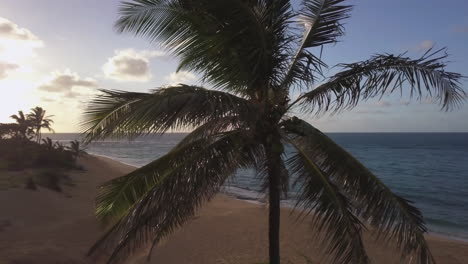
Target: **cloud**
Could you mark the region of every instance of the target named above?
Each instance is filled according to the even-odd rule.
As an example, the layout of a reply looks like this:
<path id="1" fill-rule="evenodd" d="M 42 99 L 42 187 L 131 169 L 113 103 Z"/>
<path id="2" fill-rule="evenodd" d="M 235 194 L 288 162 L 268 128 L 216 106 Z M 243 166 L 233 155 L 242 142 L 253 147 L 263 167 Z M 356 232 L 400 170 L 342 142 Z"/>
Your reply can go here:
<path id="1" fill-rule="evenodd" d="M 150 68 L 149 59 L 155 57 L 164 56 L 164 53 L 160 51 L 149 51 L 147 50 L 137 51 L 133 49 L 126 49 L 124 50 L 117 50 L 113 57 L 109 58 L 107 62 L 103 66 L 103 71 L 106 77 L 114 80 L 121 81 L 142 81 L 142 82 L 150 80 L 152 76 L 151 75 Z"/>
<path id="2" fill-rule="evenodd" d="M 25 28 L 20 28 L 18 25 L 7 19 L 0 17 L 0 37 L 19 40 L 28 41 L 40 41 L 38 37 L 34 35 L 31 31 Z"/>
<path id="3" fill-rule="evenodd" d="M 56 100 L 52 98 L 45 97 L 41 97 L 41 101 L 46 102 L 55 102 Z"/>
<path id="4" fill-rule="evenodd" d="M 434 46 L 435 43 L 431 40 L 425 40 L 423 41 L 413 48 L 414 51 L 426 51 Z"/>
<path id="5" fill-rule="evenodd" d="M 38 86 L 39 90 L 44 92 L 60 94 L 65 97 L 70 98 L 75 98 L 79 96 L 88 95 L 93 94 L 98 86 L 96 80 L 89 78 L 81 78 L 78 74 L 74 73 L 69 70 L 65 70 L 64 72 L 57 71 L 52 73 L 51 77 L 48 78 L 42 85 Z"/>
<path id="6" fill-rule="evenodd" d="M 0 80 L 5 78 L 7 77 L 9 72 L 15 70 L 19 67 L 18 65 L 0 61 Z"/>
<path id="7" fill-rule="evenodd" d="M 168 82 L 169 80 L 169 85 L 176 85 L 182 83 L 188 83 L 193 81 L 197 78 L 196 77 L 193 73 L 186 71 L 181 71 L 177 72 L 174 72 L 165 78 Z"/>
<path id="8" fill-rule="evenodd" d="M 35 56 L 34 50 L 37 48 L 43 47 L 44 44 L 42 40 L 41 40 L 29 30 L 25 28 L 20 28 L 18 25 L 7 19 L 0 17 L 0 56 L 3 61 L 16 62 Z"/>
<path id="9" fill-rule="evenodd" d="M 460 33 L 468 33 L 468 26 L 457 25 L 453 27 L 453 32 Z"/>

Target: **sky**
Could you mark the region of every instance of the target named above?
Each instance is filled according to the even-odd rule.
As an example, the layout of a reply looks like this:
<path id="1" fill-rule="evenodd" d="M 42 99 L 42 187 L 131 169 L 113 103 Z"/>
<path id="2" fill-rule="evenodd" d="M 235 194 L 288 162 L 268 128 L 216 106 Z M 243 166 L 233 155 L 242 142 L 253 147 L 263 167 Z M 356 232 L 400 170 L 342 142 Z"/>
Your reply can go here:
<path id="1" fill-rule="evenodd" d="M 20 110 L 27 112 L 35 106 L 42 106 L 55 120 L 54 128 L 56 132 L 79 132 L 83 112 L 89 100 L 97 94 L 98 89 L 115 89 L 133 91 L 145 91 L 166 85 L 181 83 L 198 83 L 197 75 L 190 72 L 176 72 L 177 58 L 172 57 L 155 44 L 130 34 L 117 34 L 113 25 L 118 16 L 119 0 L 1 0 L 0 8 L 0 122 L 12 122 L 9 116 Z M 346 20 L 346 34 L 339 43 L 324 47 L 323 58 L 329 65 L 366 60 L 376 53 L 390 53 L 397 54 L 407 51 L 410 57 L 419 57 L 429 48 L 447 47 L 450 55 L 447 69 L 468 76 L 468 15 L 468 0 L 448 0 L 444 1 L 428 0 L 350 0 L 355 6 L 350 19 Z M 377 100 L 363 102 L 351 111 L 319 118 L 301 115 L 324 132 L 468 132 L 468 106 L 466 102 L 460 109 L 450 112 L 440 111 L 440 106 L 431 103 L 430 97 L 418 102 L 396 94 Z M 464 81 L 461 86 L 468 92 L 468 81 Z"/>

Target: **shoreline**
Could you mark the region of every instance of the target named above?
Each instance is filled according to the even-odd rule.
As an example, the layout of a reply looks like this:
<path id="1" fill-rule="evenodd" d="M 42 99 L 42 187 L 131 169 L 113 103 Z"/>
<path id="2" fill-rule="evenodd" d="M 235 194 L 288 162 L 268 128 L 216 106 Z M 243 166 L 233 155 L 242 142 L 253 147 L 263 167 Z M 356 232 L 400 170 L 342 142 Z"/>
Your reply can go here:
<path id="1" fill-rule="evenodd" d="M 266 204 L 257 197 L 255 198 L 253 197 L 248 197 L 242 198 L 242 194 L 237 194 L 237 195 L 233 192 L 229 193 L 222 190 L 219 194 L 227 195 L 225 196 L 241 201 L 254 204 L 263 205 Z M 442 239 L 453 240 L 459 242 L 468 243 L 468 237 L 458 237 L 451 234 L 444 233 L 431 231 L 429 230 L 426 234 L 430 236 L 436 237 Z M 115 162 L 120 163 L 132 167 L 136 169 L 139 168 L 138 166 L 120 161 L 112 157 L 104 155 L 88 153 L 93 156 L 105 158 Z M 223 188 L 229 187 L 231 189 L 235 188 L 252 193 L 261 194 L 257 192 L 252 190 L 246 189 L 236 186 L 227 186 Z M 286 208 L 290 209 L 295 210 L 293 206 L 283 203 L 282 203 L 280 208 Z M 292 200 L 287 200 L 290 201 Z"/>

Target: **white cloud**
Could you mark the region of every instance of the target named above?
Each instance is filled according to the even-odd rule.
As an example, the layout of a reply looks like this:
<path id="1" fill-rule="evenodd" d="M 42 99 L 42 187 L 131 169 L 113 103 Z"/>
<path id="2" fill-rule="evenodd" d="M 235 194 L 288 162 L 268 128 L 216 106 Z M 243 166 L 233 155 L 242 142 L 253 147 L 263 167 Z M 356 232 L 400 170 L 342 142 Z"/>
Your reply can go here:
<path id="1" fill-rule="evenodd" d="M 64 72 L 57 71 L 53 72 L 50 77 L 39 86 L 38 85 L 38 90 L 46 92 L 59 94 L 65 97 L 74 98 L 80 96 L 91 95 L 95 93 L 98 86 L 96 80 L 89 78 L 81 78 L 78 74 L 74 73 L 69 70 L 62 71 Z"/>
<path id="2" fill-rule="evenodd" d="M 19 27 L 18 25 L 7 19 L 0 17 L 0 56 L 3 61 L 12 62 L 10 63 L 20 64 L 21 61 L 35 56 L 35 49 L 42 47 L 44 44 L 42 40 L 41 40 L 28 29 Z"/>
<path id="3" fill-rule="evenodd" d="M 25 28 L 20 28 L 18 25 L 7 19 L 0 17 L 0 37 L 11 39 L 21 40 L 26 41 L 40 41 L 37 36 L 36 36 L 29 30 Z"/>
<path id="4" fill-rule="evenodd" d="M 9 72 L 16 70 L 19 66 L 18 65 L 0 61 L 0 79 L 3 79 L 7 77 Z"/>
<path id="5" fill-rule="evenodd" d="M 46 102 L 55 102 L 56 100 L 54 98 L 46 97 L 41 97 L 41 101 Z"/>
<path id="6" fill-rule="evenodd" d="M 106 77 L 114 80 L 121 81 L 146 81 L 150 80 L 152 76 L 151 76 L 149 59 L 155 57 L 164 56 L 164 53 L 160 51 L 155 51 L 143 50 L 139 51 L 132 49 L 126 49 L 124 50 L 119 50 L 115 51 L 115 55 L 109 59 L 103 66 L 103 71 Z"/>
<path id="7" fill-rule="evenodd" d="M 174 72 L 165 78 L 169 83 L 169 85 L 176 85 L 182 83 L 187 84 L 185 83 L 189 83 L 195 80 L 197 78 L 196 77 L 193 73 L 186 71 L 180 71 L 178 72 Z"/>
<path id="8" fill-rule="evenodd" d="M 415 47 L 414 48 L 415 51 L 426 51 L 434 46 L 434 42 L 431 40 L 424 40 Z"/>

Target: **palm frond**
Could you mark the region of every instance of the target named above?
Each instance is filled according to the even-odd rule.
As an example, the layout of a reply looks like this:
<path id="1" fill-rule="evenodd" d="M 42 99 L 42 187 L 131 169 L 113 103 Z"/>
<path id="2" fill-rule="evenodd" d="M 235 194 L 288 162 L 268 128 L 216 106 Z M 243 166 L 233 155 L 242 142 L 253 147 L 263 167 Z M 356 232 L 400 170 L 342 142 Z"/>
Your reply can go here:
<path id="1" fill-rule="evenodd" d="M 316 47 L 328 44 L 332 44 L 336 42 L 338 38 L 344 34 L 344 30 L 342 20 L 349 18 L 352 7 L 351 5 L 342 5 L 347 0 L 303 0 L 302 4 L 303 8 L 300 12 L 300 23 L 303 23 L 306 30 L 304 37 L 303 47 L 305 48 Z"/>
<path id="2" fill-rule="evenodd" d="M 353 214 L 353 208 L 351 202 L 342 194 L 337 186 L 330 180 L 330 176 L 317 165 L 308 154 L 306 148 L 285 137 L 285 138 L 294 148 L 296 152 L 287 162 L 292 174 L 297 176 L 296 184 L 300 182 L 301 188 L 300 193 L 297 199 L 296 207 L 309 212 L 313 212 L 313 218 L 318 230 L 327 230 L 326 241 L 328 245 L 327 250 L 331 254 L 334 263 L 368 263 L 369 261 L 362 241 L 361 234 L 362 225 L 358 218 Z"/>
<path id="3" fill-rule="evenodd" d="M 438 102 L 444 110 L 450 110 L 460 105 L 467 95 L 460 86 L 460 80 L 464 77 L 460 74 L 445 71 L 446 64 L 442 61 L 447 57 L 447 54 L 439 55 L 442 50 L 431 53 L 430 49 L 425 55 L 418 59 L 410 59 L 402 54 L 397 56 L 386 54 L 377 55 L 366 61 L 349 64 L 339 64 L 343 70 L 332 77 L 325 83 L 313 90 L 301 96 L 297 101 L 302 105 L 304 110 L 318 114 L 330 110 L 337 112 L 355 107 L 359 101 L 383 95 L 399 90 L 403 94 L 404 84 L 409 84 L 410 97 L 416 96 L 420 101 L 425 93 Z"/>
<path id="4" fill-rule="evenodd" d="M 288 87 L 293 84 L 309 86 L 314 82 L 318 80 L 318 76 L 322 76 L 322 69 L 327 67 L 326 63 L 306 49 L 335 43 L 339 37 L 343 35 L 344 31 L 341 21 L 349 17 L 352 6 L 348 5 L 343 5 L 344 0 L 303 0 L 301 10 L 298 15 L 299 19 L 299 23 L 304 32 L 295 54 L 292 59 L 281 84 L 282 87 Z"/>
<path id="5" fill-rule="evenodd" d="M 204 80 L 216 87 L 252 96 L 253 92 L 246 89 L 267 76 L 272 66 L 266 52 L 272 50 L 272 37 L 267 35 L 266 26 L 262 23 L 259 13 L 254 11 L 265 7 L 265 1 L 249 1 L 233 0 L 217 1 L 203 0 L 197 1 L 175 0 L 135 0 L 122 3 L 120 10 L 120 17 L 116 24 L 118 32 L 131 32 L 150 39 L 156 41 L 176 56 L 180 57 L 179 70 L 184 69 L 201 73 Z"/>
<path id="6" fill-rule="evenodd" d="M 122 261 L 136 249 L 149 243 L 155 243 L 179 227 L 193 216 L 202 203 L 208 200 L 217 193 L 227 177 L 231 176 L 238 168 L 251 166 L 252 160 L 256 155 L 256 147 L 251 144 L 250 136 L 244 131 L 238 130 L 198 140 L 175 149 L 159 159 L 123 177 L 113 180 L 102 187 L 100 196 L 98 198 L 98 216 L 103 220 L 122 219 L 91 249 L 90 255 L 110 249 L 112 253 L 108 262 L 112 263 Z"/>
<path id="7" fill-rule="evenodd" d="M 407 200 L 395 194 L 387 187 L 369 170 L 350 154 L 313 126 L 304 121 L 297 118 L 293 118 L 282 122 L 286 132 L 295 136 L 294 143 L 305 148 L 308 155 L 319 168 L 329 176 L 330 180 L 340 188 L 343 194 L 351 199 L 355 206 L 357 215 L 371 225 L 379 238 L 394 239 L 405 257 L 416 257 L 418 263 L 424 264 L 435 263 L 423 234 L 427 231 L 421 212 Z"/>
<path id="8" fill-rule="evenodd" d="M 179 147 L 200 139 L 210 137 L 210 136 L 234 130 L 242 129 L 247 130 L 251 130 L 254 124 L 250 124 L 247 120 L 239 118 L 239 116 L 226 116 L 220 118 L 214 119 L 207 122 L 193 130 L 190 134 L 185 137 L 178 143 L 176 147 Z"/>
<path id="9" fill-rule="evenodd" d="M 132 92 L 103 90 L 103 95 L 96 97 L 91 103 L 85 114 L 85 120 L 83 124 L 88 141 L 94 139 L 112 136 L 119 137 L 129 137 L 151 133 L 163 133 L 170 129 L 175 130 L 193 128 L 212 120 L 228 116 L 238 116 L 242 118 L 251 118 L 256 114 L 253 110 L 254 106 L 247 100 L 230 94 L 218 91 L 205 89 L 201 87 L 184 85 L 177 86 L 155 90 L 151 93 L 136 93 Z"/>
<path id="10" fill-rule="evenodd" d="M 312 53 L 306 50 L 302 50 L 301 52 L 297 54 L 290 66 L 290 67 L 283 78 L 281 85 L 284 89 L 294 88 L 294 84 L 300 90 L 304 87 L 308 87 L 320 80 L 318 79 L 323 77 L 323 69 L 329 66 L 319 58 Z"/>

